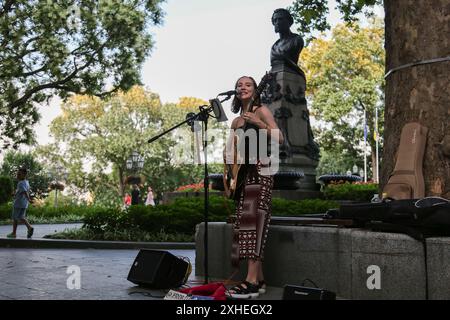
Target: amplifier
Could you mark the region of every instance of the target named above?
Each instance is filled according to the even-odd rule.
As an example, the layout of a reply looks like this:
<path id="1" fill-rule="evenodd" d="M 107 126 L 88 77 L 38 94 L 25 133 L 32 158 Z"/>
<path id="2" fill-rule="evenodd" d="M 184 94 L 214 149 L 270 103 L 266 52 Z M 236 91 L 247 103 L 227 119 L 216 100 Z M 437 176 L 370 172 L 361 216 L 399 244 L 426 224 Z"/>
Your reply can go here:
<path id="1" fill-rule="evenodd" d="M 314 288 L 301 286 L 285 285 L 284 287 L 282 300 L 336 300 L 336 293 L 323 289 L 319 288 Z"/>

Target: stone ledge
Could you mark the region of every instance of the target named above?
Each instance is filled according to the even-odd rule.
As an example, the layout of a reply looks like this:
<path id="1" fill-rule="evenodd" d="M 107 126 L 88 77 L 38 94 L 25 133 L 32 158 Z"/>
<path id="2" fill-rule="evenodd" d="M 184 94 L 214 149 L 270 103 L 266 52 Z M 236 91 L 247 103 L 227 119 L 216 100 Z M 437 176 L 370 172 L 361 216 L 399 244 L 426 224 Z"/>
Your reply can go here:
<path id="1" fill-rule="evenodd" d="M 427 261 L 428 273 L 429 299 L 441 299 L 450 300 L 450 238 L 431 238 L 427 239 Z"/>
<path id="2" fill-rule="evenodd" d="M 421 300 L 426 298 L 426 275 L 424 249 L 422 243 L 404 234 L 384 233 L 351 228 L 270 225 L 265 255 L 264 270 L 267 282 L 272 286 L 282 287 L 287 284 L 301 285 L 305 278 L 313 280 L 319 287 L 327 289 L 346 299 L 404 299 Z M 427 243 L 428 293 L 430 299 L 450 299 L 450 238 L 429 238 Z M 231 247 L 231 224 L 211 222 L 208 225 L 208 250 L 209 254 L 208 265 L 208 274 L 212 277 L 227 279 L 233 274 L 230 261 Z M 204 224 L 197 225 L 196 242 L 196 276 L 204 275 L 204 250 L 203 246 Z M 367 269 L 371 266 L 379 266 L 381 289 L 368 289 L 367 284 L 372 273 Z M 234 280 L 241 280 L 246 273 L 245 263 L 241 263 L 241 268 Z"/>
<path id="3" fill-rule="evenodd" d="M 186 243 L 172 242 L 136 242 L 114 241 L 97 241 L 75 240 L 44 239 L 43 239 L 0 239 L 0 247 L 7 248 L 50 248 L 73 249 L 85 249 L 89 248 L 94 249 L 139 249 L 143 248 L 152 249 L 195 249 L 195 243 L 190 242 Z"/>

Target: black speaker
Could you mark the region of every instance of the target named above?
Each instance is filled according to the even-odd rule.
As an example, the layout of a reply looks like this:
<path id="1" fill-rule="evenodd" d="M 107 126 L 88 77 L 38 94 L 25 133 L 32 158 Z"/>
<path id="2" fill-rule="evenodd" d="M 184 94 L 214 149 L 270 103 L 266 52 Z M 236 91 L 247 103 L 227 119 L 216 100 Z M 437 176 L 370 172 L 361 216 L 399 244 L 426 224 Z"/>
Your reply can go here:
<path id="1" fill-rule="evenodd" d="M 185 283 L 191 271 L 191 266 L 188 262 L 176 257 L 167 251 L 141 249 L 134 261 L 128 275 L 127 280 L 136 284 L 147 287 L 158 289 L 178 288 Z"/>
<path id="2" fill-rule="evenodd" d="M 285 285 L 284 288 L 282 300 L 336 300 L 336 294 L 333 292 L 319 288 L 314 288 L 301 286 Z"/>

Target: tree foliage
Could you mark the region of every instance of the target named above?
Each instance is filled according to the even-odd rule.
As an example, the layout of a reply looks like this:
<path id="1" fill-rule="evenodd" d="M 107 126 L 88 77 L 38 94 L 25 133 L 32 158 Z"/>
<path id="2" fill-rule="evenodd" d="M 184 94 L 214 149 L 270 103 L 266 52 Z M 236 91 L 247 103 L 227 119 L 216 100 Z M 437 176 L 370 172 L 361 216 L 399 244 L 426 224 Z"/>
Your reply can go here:
<path id="1" fill-rule="evenodd" d="M 5 147 L 16 147 L 21 144 L 33 142 L 32 126 L 39 120 L 37 105 L 55 94 L 65 99 L 72 93 L 102 96 L 118 89 L 127 89 L 140 81 L 140 69 L 153 44 L 149 26 L 160 24 L 162 19 L 161 0 L 100 0 L 96 1 L 78 0 L 55 0 L 49 1 L 33 0 L 1 1 L 0 14 L 0 65 L 2 71 L 0 75 L 0 142 Z"/>
<path id="2" fill-rule="evenodd" d="M 1 176 L 0 174 L 0 205 L 6 203 L 11 200 L 13 192 L 13 183 L 11 177 L 7 176 Z"/>
<path id="3" fill-rule="evenodd" d="M 197 111 L 199 106 L 206 105 L 208 104 L 208 102 L 202 99 L 197 98 L 193 97 L 180 97 L 178 102 L 177 105 L 178 107 L 183 108 L 187 108 L 191 110 L 192 111 Z"/>
<path id="4" fill-rule="evenodd" d="M 312 39 L 311 33 L 314 31 L 320 31 L 322 32 L 330 29 L 330 25 L 327 21 L 327 16 L 329 13 L 328 4 L 329 0 L 295 0 L 292 5 L 288 9 L 294 18 L 294 22 L 299 25 L 298 32 L 308 40 Z M 346 22 L 356 22 L 358 19 L 358 14 L 363 13 L 368 17 L 373 15 L 373 11 L 371 10 L 375 5 L 379 5 L 383 3 L 383 0 L 336 0 L 337 5 L 336 9 L 343 15 L 342 19 Z"/>
<path id="5" fill-rule="evenodd" d="M 374 5 L 383 3 L 385 16 L 386 80 L 385 133 L 384 137 L 385 145 L 383 149 L 383 163 L 380 178 L 380 191 L 386 185 L 395 167 L 402 130 L 407 123 L 418 122 L 429 129 L 427 136 L 427 150 L 424 155 L 423 173 L 425 188 L 425 195 L 450 198 L 450 187 L 449 163 L 443 152 L 443 147 L 448 135 L 448 66 L 448 62 L 438 59 L 448 56 L 448 43 L 449 25 L 443 22 L 448 16 L 448 0 L 417 1 L 363 0 L 336 0 L 340 11 L 344 14 L 344 18 L 349 21 L 357 18 L 359 13 L 371 9 Z M 324 0 L 295 0 L 291 10 L 297 22 L 306 27 L 308 20 L 304 18 L 306 12 L 303 3 L 323 4 Z M 312 29 L 320 29 L 320 20 L 326 13 L 322 11 L 317 13 L 318 23 L 312 23 Z"/>
<path id="6" fill-rule="evenodd" d="M 364 136 L 364 110 L 366 111 L 367 131 L 367 138 L 373 154 L 375 153 L 375 108 L 379 108 L 378 121 L 378 137 L 383 133 L 383 105 L 384 97 L 383 93 L 384 57 L 383 41 L 384 31 L 381 21 L 373 20 L 370 26 L 362 28 L 356 24 L 344 25 L 339 25 L 333 29 L 331 39 L 327 40 L 323 38 L 313 40 L 308 47 L 304 49 L 300 58 L 300 62 L 306 73 L 308 81 L 308 94 L 312 102 L 311 111 L 320 124 L 316 135 L 320 145 L 327 152 L 343 159 L 353 160 L 353 164 L 349 163 L 346 170 L 354 164 L 361 166 L 359 159 L 363 158 L 363 147 L 360 143 Z M 326 159 L 332 160 L 333 156 Z"/>
<path id="7" fill-rule="evenodd" d="M 161 138 L 161 143 L 148 145 L 147 140 L 165 126 L 161 120 L 161 103 L 158 95 L 144 90 L 140 87 L 136 86 L 127 92 L 119 92 L 106 100 L 94 96 L 78 95 L 70 98 L 62 107 L 62 115 L 53 120 L 50 127 L 51 133 L 54 137 L 57 145 L 52 147 L 48 146 L 41 150 L 47 158 L 46 150 L 55 157 L 54 150 L 60 155 L 59 160 L 63 162 L 63 166 L 69 168 L 69 180 L 81 188 L 89 187 L 94 190 L 100 179 L 103 188 L 108 188 L 106 176 L 111 169 L 117 174 L 118 180 L 108 182 L 122 195 L 127 171 L 126 162 L 134 151 L 156 163 L 163 162 L 168 158 L 168 152 L 170 141 Z M 91 166 L 90 171 L 85 168 L 87 161 Z"/>
<path id="8" fill-rule="evenodd" d="M 50 178 L 47 173 L 48 172 L 42 163 L 31 153 L 25 153 L 14 151 L 8 151 L 5 155 L 0 170 L 0 176 L 9 176 L 13 181 L 15 187 L 18 182 L 16 175 L 19 168 L 22 167 L 26 168 L 28 172 L 27 179 L 29 182 L 31 191 L 30 193 L 32 197 L 43 198 L 47 196 L 49 191 Z"/>
<path id="9" fill-rule="evenodd" d="M 184 121 L 188 112 L 194 112 L 198 107 L 181 107 L 175 104 L 162 105 L 157 94 L 147 91 L 138 85 L 126 92 L 119 92 L 106 99 L 91 96 L 79 95 L 70 98 L 62 107 L 62 114 L 53 121 L 50 127 L 51 133 L 55 139 L 55 144 L 39 147 L 38 152 L 47 162 L 60 163 L 69 170 L 68 180 L 81 190 L 88 191 L 94 195 L 94 201 L 104 204 L 120 204 L 121 197 L 128 188 L 125 177 L 138 174 L 144 177 L 143 187 L 140 192 L 143 198 L 146 194 L 146 188 L 149 184 L 159 195 L 166 191 L 172 191 L 181 184 L 196 182 L 202 177 L 202 167 L 192 162 L 193 152 L 189 137 L 192 133 L 188 125 L 184 125 L 149 144 L 148 140 Z M 134 150 L 144 157 L 144 168 L 139 172 L 128 171 L 126 163 Z M 178 154 L 178 150 L 183 154 Z"/>

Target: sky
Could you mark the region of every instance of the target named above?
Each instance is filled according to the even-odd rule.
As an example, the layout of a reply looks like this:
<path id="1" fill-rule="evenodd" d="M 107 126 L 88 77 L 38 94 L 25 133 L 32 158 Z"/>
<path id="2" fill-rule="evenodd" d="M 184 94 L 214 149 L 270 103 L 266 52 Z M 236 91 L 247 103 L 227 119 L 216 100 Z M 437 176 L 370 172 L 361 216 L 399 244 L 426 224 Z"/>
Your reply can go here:
<path id="1" fill-rule="evenodd" d="M 285 8 L 291 4 L 293 0 L 167 0 L 161 5 L 165 14 L 163 25 L 151 28 L 154 44 L 153 50 L 143 66 L 141 75 L 144 86 L 151 91 L 159 94 L 162 102 L 177 102 L 179 97 L 188 96 L 209 100 L 221 92 L 233 89 L 235 81 L 242 75 L 252 75 L 258 82 L 266 71 L 270 71 L 270 48 L 278 38 L 271 23 L 271 15 L 276 8 Z M 49 104 L 40 106 L 41 118 L 40 123 L 35 128 L 38 143 L 42 145 L 51 142 L 48 127 L 52 120 L 60 114 L 60 99 L 54 97 Z M 229 105 L 224 103 L 225 109 L 229 109 Z M 232 114 L 228 111 L 227 115 L 231 118 Z M 295 31 L 295 26 L 290 30 Z"/>
<path id="2" fill-rule="evenodd" d="M 233 89 L 235 81 L 242 75 L 252 75 L 258 81 L 270 67 L 270 49 L 272 45 L 278 38 L 271 23 L 271 17 L 274 9 L 289 6 L 293 0 L 216 0 L 212 1 L 200 0 L 168 0 L 164 7 L 167 14 L 164 25 L 155 31 L 156 46 L 152 55 L 145 64 L 143 70 L 143 82 L 153 91 L 159 93 L 163 102 L 176 102 L 180 96 L 193 96 L 204 99 L 214 98 L 220 92 Z"/>
<path id="3" fill-rule="evenodd" d="M 272 12 L 278 8 L 285 8 L 292 4 L 293 0 L 168 0 L 161 5 L 165 13 L 164 22 L 161 26 L 151 28 L 155 44 L 142 69 L 142 80 L 145 87 L 155 93 L 159 94 L 162 102 L 177 102 L 179 97 L 188 96 L 208 100 L 216 97 L 218 93 L 234 89 L 235 82 L 241 75 L 251 75 L 258 82 L 266 72 L 270 70 L 270 48 L 279 37 L 274 31 L 271 21 Z M 50 104 L 41 106 L 42 119 L 35 128 L 38 143 L 42 145 L 50 142 L 48 126 L 53 119 L 60 114 L 60 99 L 54 98 Z M 330 13 L 329 21 L 332 26 L 339 22 L 339 16 L 334 9 L 334 1 L 330 1 Z M 230 120 L 235 117 L 229 110 L 229 101 L 223 105 Z M 294 24 L 290 31 L 297 32 Z"/>

